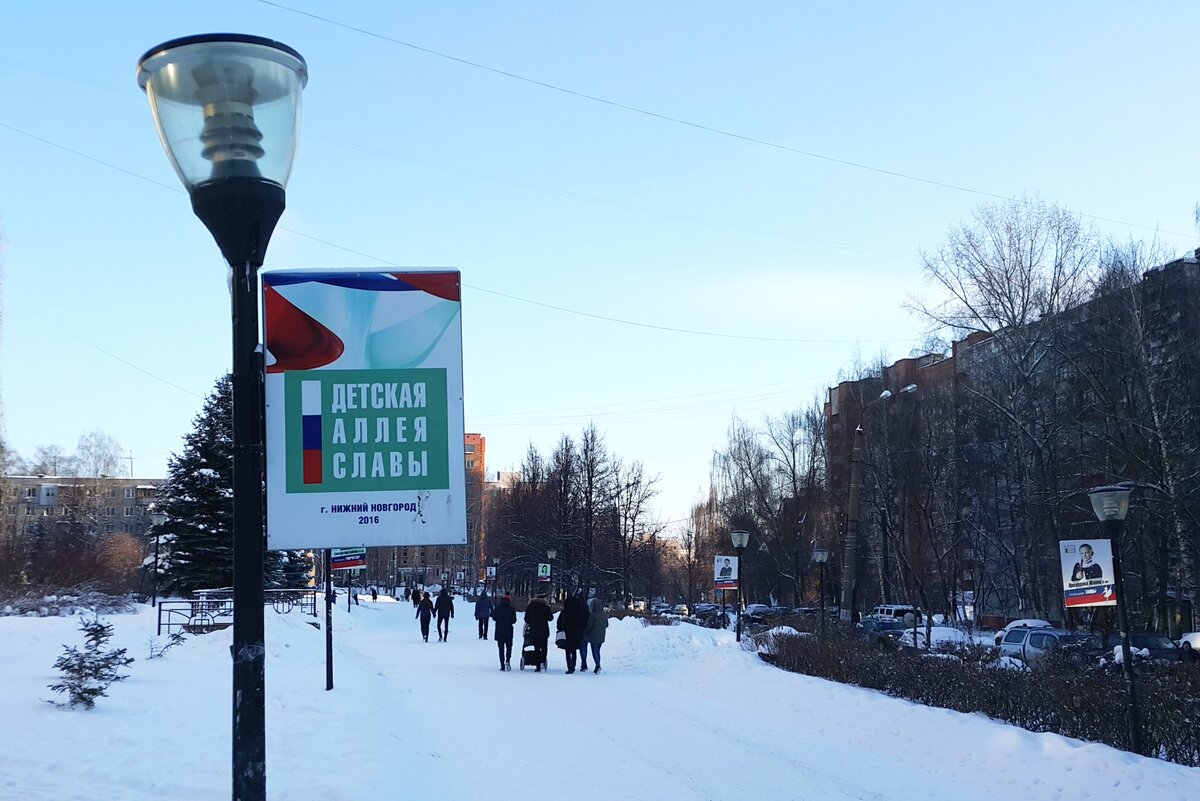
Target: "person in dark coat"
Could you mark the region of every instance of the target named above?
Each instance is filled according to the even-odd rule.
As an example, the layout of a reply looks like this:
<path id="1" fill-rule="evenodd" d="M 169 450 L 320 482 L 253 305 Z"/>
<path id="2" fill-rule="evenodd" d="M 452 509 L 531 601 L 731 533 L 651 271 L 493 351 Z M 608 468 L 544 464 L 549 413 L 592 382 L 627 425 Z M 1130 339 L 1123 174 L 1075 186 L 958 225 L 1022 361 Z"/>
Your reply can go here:
<path id="1" fill-rule="evenodd" d="M 420 619 L 421 632 L 425 642 L 428 642 L 430 623 L 434 610 L 433 604 L 429 597 L 428 593 L 424 593 L 415 590 L 413 594 L 416 599 L 416 617 Z"/>
<path id="2" fill-rule="evenodd" d="M 525 612 L 524 621 L 529 628 L 528 637 L 535 650 L 534 658 L 536 663 L 535 672 L 540 672 L 541 666 L 546 660 L 547 647 L 549 636 L 549 625 L 554 616 L 547 599 L 546 593 L 540 593 L 530 600 Z"/>
<path id="3" fill-rule="evenodd" d="M 488 639 L 489 620 L 493 609 L 492 598 L 485 592 L 475 601 L 475 615 L 478 625 L 478 634 L 480 639 Z"/>
<path id="4" fill-rule="evenodd" d="M 566 598 L 556 624 L 556 630 L 565 633 L 565 639 L 562 644 L 566 652 L 567 674 L 575 673 L 578 652 L 582 638 L 583 632 L 588 620 L 588 613 L 582 599 L 573 595 Z"/>
<path id="5" fill-rule="evenodd" d="M 454 615 L 454 609 L 453 600 L 450 595 L 448 590 L 444 586 L 440 591 L 434 606 L 437 617 L 437 628 L 439 636 L 439 641 L 444 642 L 448 640 L 449 621 Z"/>
<path id="6" fill-rule="evenodd" d="M 496 623 L 494 634 L 494 638 L 498 648 L 501 670 L 511 670 L 511 657 L 515 624 L 517 619 L 516 611 L 512 604 L 510 595 L 506 593 L 500 600 L 497 606 L 491 611 L 490 616 Z"/>
<path id="7" fill-rule="evenodd" d="M 376 587 L 370 587 L 370 591 L 372 602 L 377 602 L 378 597 L 378 593 Z"/>
<path id="8" fill-rule="evenodd" d="M 411 599 L 414 609 L 417 609 L 422 599 L 425 595 L 421 590 L 414 588 L 411 594 Z"/>
<path id="9" fill-rule="evenodd" d="M 608 623 L 608 618 L 603 603 L 600 599 L 596 598 L 591 601 L 591 611 L 585 627 L 580 645 L 580 652 L 582 659 L 582 670 L 587 671 L 586 649 L 590 646 L 594 664 L 594 673 L 598 674 L 601 670 L 600 663 L 600 651 L 605 640 Z"/>

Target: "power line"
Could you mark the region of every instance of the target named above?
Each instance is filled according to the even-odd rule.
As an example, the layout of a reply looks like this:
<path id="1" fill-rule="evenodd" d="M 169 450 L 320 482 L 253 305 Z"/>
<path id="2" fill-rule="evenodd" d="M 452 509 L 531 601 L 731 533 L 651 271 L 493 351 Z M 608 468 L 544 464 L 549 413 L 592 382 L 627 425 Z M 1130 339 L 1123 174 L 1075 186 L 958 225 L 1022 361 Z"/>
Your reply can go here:
<path id="1" fill-rule="evenodd" d="M 382 41 L 414 50 L 432 56 L 549 90 L 684 127 L 856 169 L 1006 202 L 1015 200 L 1001 194 L 876 166 L 852 160 L 827 155 L 741 133 L 696 122 L 613 100 L 460 57 L 316 14 L 293 8 L 271 0 L 257 0 L 262 4 Z M 1077 212 L 1080 217 L 1178 236 L 1193 236 L 1158 228 L 1100 216 Z M 1030 201 L 1014 199 L 1027 205 Z"/>
<path id="2" fill-rule="evenodd" d="M 630 326 L 690 335 L 741 340 L 801 344 L 850 344 L 863 343 L 882 344 L 911 341 L 907 339 L 882 339 L 876 340 L 854 339 L 821 339 L 765 337 L 670 327 L 592 313 L 509 294 L 464 282 L 465 287 L 511 300 L 574 315 Z M 156 180 L 8 124 L 0 122 L 0 127 L 10 131 L 116 171 L 182 195 L 184 190 Z M 355 255 L 376 261 L 386 266 L 399 268 L 403 266 L 395 261 L 354 249 L 323 238 L 284 226 L 278 226 L 279 230 Z"/>

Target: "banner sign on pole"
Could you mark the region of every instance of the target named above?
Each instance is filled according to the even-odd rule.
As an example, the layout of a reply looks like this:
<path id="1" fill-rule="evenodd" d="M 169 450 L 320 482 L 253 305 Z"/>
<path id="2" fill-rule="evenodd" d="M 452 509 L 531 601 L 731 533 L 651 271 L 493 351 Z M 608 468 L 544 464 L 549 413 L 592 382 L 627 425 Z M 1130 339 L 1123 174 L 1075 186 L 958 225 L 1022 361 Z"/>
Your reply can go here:
<path id="1" fill-rule="evenodd" d="M 466 518 L 460 277 L 457 271 L 367 272 L 348 270 L 289 270 L 262 272 L 264 304 L 268 547 L 274 550 L 366 546 L 466 544 Z"/>
<path id="2" fill-rule="evenodd" d="M 331 570 L 337 570 L 356 569 L 365 567 L 366 563 L 366 548 L 339 548 L 330 550 Z"/>
<path id="3" fill-rule="evenodd" d="M 727 556 L 717 555 L 714 560 L 714 580 L 715 590 L 737 589 L 738 579 L 738 558 L 734 556 Z"/>
<path id="4" fill-rule="evenodd" d="M 1113 567 L 1111 540 L 1101 539 L 1060 541 L 1060 555 L 1063 579 L 1064 605 L 1069 608 L 1116 605 L 1115 573 Z"/>
<path id="5" fill-rule="evenodd" d="M 551 565 L 548 563 L 539 563 L 537 569 L 538 582 L 546 582 L 550 581 L 551 571 Z"/>
<path id="6" fill-rule="evenodd" d="M 486 577 L 490 579 L 495 578 L 496 574 L 496 566 L 486 566 Z"/>

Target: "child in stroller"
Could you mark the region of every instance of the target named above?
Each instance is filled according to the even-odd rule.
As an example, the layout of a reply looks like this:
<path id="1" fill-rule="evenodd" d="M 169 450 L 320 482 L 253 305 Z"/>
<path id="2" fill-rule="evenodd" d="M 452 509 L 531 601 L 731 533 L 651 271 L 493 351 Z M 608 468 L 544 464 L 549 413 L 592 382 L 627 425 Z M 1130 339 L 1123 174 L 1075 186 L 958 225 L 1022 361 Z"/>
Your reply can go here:
<path id="1" fill-rule="evenodd" d="M 534 667 L 536 673 L 547 669 L 547 656 L 548 644 L 546 638 L 537 638 L 531 635 L 531 627 L 527 622 L 523 628 L 523 639 L 519 669 L 524 670 L 527 665 Z"/>

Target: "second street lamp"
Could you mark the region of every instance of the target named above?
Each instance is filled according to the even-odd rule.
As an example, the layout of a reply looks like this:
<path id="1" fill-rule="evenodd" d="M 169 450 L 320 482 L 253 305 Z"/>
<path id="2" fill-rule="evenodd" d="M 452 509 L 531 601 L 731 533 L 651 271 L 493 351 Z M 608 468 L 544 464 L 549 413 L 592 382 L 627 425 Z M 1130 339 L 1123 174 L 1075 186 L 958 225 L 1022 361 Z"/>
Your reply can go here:
<path id="1" fill-rule="evenodd" d="M 156 506 L 151 505 L 149 514 L 154 532 L 154 549 L 152 597 L 152 607 L 157 607 L 157 600 L 159 577 L 159 549 L 161 530 L 167 521 L 167 515 L 159 510 Z"/>
<path id="2" fill-rule="evenodd" d="M 742 530 L 731 531 L 731 542 L 735 549 L 738 560 L 737 591 L 737 609 L 736 638 L 737 642 L 741 642 L 743 597 L 742 586 L 742 557 L 749 538 L 749 532 Z"/>
<path id="3" fill-rule="evenodd" d="M 307 82 L 307 65 L 299 53 L 284 44 L 260 37 L 232 34 L 208 34 L 172 40 L 148 50 L 138 63 L 138 85 L 146 92 L 162 144 L 175 171 L 189 193 L 194 212 L 209 230 L 231 269 L 233 421 L 233 539 L 234 543 L 233 680 L 233 796 L 236 801 L 262 801 L 265 797 L 265 708 L 263 590 L 264 555 L 262 430 L 263 370 L 258 328 L 258 276 L 272 232 L 285 207 L 285 187 L 290 174 L 299 131 L 301 91 Z"/>
<path id="4" fill-rule="evenodd" d="M 822 548 L 815 548 L 812 553 L 812 560 L 817 563 L 819 570 L 820 594 L 819 612 L 820 616 L 820 637 L 824 641 L 826 630 L 825 591 L 825 567 L 829 557 L 829 550 Z"/>
<path id="5" fill-rule="evenodd" d="M 1090 489 L 1088 493 L 1094 512 L 1111 544 L 1112 559 L 1124 682 L 1127 698 L 1127 710 L 1131 749 L 1135 753 L 1141 754 L 1141 727 L 1135 689 L 1133 661 L 1129 641 L 1129 630 L 1126 601 L 1120 557 L 1121 536 L 1129 504 L 1130 488 L 1121 486 L 1104 486 Z"/>

